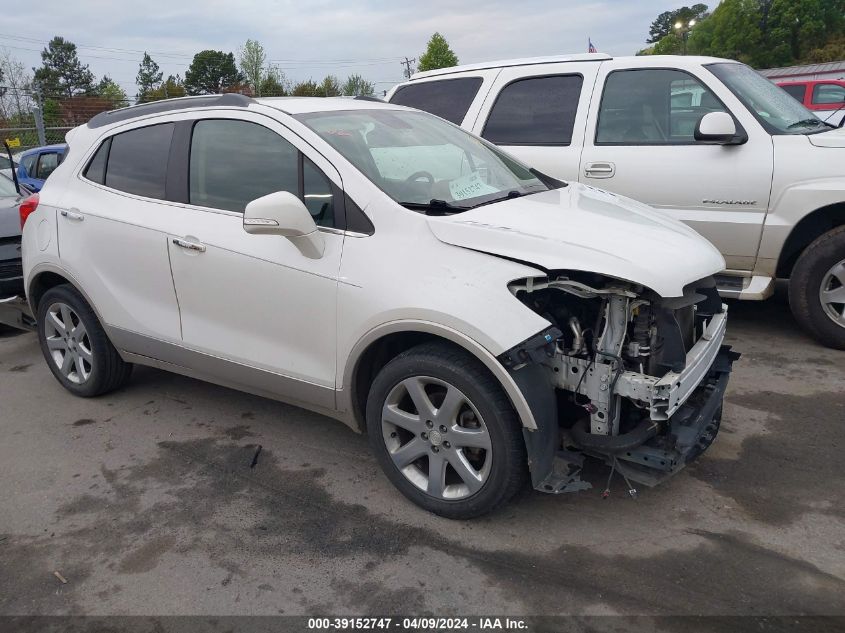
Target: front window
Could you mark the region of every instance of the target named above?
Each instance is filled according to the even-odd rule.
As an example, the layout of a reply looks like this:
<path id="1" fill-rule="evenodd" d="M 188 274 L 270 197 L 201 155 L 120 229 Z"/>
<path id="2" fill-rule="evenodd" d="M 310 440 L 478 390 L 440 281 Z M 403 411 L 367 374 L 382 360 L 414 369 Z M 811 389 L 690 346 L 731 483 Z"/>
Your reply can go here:
<path id="1" fill-rule="evenodd" d="M 531 171 L 489 144 L 427 113 L 373 109 L 302 114 L 297 117 L 332 146 L 375 184 L 397 202 L 411 208 L 438 208 L 446 212 L 460 211 L 493 201 L 543 191 L 549 189 Z"/>
<path id="2" fill-rule="evenodd" d="M 749 67 L 742 64 L 732 63 L 707 64 L 708 69 L 730 89 L 734 94 L 751 112 L 770 134 L 806 134 L 826 131 L 831 127 L 823 122 L 786 92 Z"/>

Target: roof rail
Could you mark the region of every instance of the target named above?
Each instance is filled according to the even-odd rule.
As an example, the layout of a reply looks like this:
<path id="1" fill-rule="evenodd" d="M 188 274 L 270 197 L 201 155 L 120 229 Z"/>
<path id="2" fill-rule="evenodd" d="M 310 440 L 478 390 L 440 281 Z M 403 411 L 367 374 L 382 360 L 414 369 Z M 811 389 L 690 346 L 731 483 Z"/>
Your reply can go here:
<path id="1" fill-rule="evenodd" d="M 378 97 L 370 95 L 357 95 L 353 98 L 356 100 L 368 101 L 384 103 L 384 100 Z"/>
<path id="2" fill-rule="evenodd" d="M 196 108 L 201 108 L 217 106 L 240 107 L 246 107 L 255 102 L 252 98 L 236 93 L 227 93 L 218 95 L 207 95 L 176 98 L 157 101 L 99 113 L 87 122 L 87 128 L 95 129 L 103 126 L 145 115 Z"/>

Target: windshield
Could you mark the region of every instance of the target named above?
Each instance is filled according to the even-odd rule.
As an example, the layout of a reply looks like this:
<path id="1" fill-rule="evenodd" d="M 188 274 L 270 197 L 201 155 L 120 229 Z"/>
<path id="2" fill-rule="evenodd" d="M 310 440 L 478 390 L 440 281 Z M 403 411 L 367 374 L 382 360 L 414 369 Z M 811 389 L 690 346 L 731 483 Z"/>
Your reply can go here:
<path id="1" fill-rule="evenodd" d="M 368 178 L 398 203 L 413 207 L 438 207 L 444 210 L 459 211 L 496 200 L 547 190 L 547 186 L 526 168 L 491 145 L 430 114 L 410 111 L 369 109 L 305 114 L 296 116 L 336 149 Z"/>
<path id="2" fill-rule="evenodd" d="M 824 123 L 786 92 L 746 65 L 734 63 L 717 63 L 707 65 L 708 69 L 721 80 L 756 117 L 770 134 L 801 134 L 814 133 L 829 130 L 831 126 Z"/>

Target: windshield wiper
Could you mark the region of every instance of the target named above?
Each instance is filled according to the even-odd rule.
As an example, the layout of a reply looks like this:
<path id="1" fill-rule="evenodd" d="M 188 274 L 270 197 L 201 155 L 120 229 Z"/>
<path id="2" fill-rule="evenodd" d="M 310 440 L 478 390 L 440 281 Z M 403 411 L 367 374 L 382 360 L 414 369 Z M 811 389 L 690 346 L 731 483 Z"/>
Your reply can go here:
<path id="1" fill-rule="evenodd" d="M 469 207 L 454 205 L 444 200 L 438 199 L 431 199 L 428 203 L 412 202 L 400 202 L 401 205 L 409 209 L 422 211 L 427 215 L 447 215 L 455 213 L 459 213 L 468 210 Z"/>
<path id="2" fill-rule="evenodd" d="M 816 117 L 811 117 L 813 118 L 803 119 L 795 122 L 787 126 L 787 129 L 793 129 L 797 127 L 803 126 L 807 126 L 817 124 L 825 126 L 834 127 L 833 125 L 821 120 Z"/>

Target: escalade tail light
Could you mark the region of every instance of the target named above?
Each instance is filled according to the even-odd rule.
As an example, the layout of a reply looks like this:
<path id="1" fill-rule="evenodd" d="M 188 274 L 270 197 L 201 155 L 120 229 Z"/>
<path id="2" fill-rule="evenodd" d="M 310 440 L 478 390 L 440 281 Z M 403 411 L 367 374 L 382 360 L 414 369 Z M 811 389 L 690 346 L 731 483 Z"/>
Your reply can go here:
<path id="1" fill-rule="evenodd" d="M 39 201 L 39 194 L 35 193 L 23 200 L 19 206 L 19 210 L 21 229 L 22 231 L 27 219 L 37 208 Z"/>

